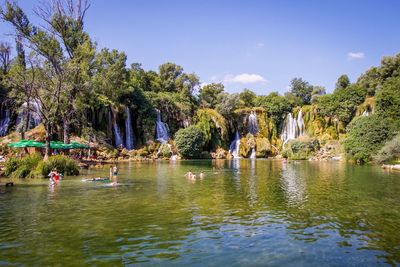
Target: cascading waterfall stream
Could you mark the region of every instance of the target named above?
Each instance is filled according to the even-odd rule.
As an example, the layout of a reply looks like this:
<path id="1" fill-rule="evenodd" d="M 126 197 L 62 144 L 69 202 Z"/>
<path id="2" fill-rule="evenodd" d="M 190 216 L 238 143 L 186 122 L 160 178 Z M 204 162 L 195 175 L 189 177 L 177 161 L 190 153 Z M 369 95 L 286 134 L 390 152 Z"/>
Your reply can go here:
<path id="1" fill-rule="evenodd" d="M 230 152 L 234 158 L 240 158 L 240 136 L 238 131 L 236 131 L 235 139 L 232 142 L 230 146 Z"/>
<path id="2" fill-rule="evenodd" d="M 157 114 L 156 129 L 156 140 L 162 143 L 163 144 L 167 143 L 169 139 L 169 130 L 168 125 L 161 120 L 161 114 L 159 110 L 157 108 L 156 110 Z"/>
<path id="3" fill-rule="evenodd" d="M 256 151 L 254 147 L 251 152 L 250 159 L 255 159 L 256 157 Z"/>
<path id="4" fill-rule="evenodd" d="M 254 135 L 258 133 L 258 125 L 257 118 L 256 114 L 252 111 L 248 118 L 248 129 L 251 134 Z"/>
<path id="5" fill-rule="evenodd" d="M 132 123 L 130 111 L 129 107 L 125 107 L 126 116 L 125 123 L 125 131 L 126 147 L 128 150 L 132 150 L 134 147 L 134 137 L 132 127 Z"/>
<path id="6" fill-rule="evenodd" d="M 253 136 L 258 133 L 259 130 L 258 125 L 257 118 L 256 114 L 252 111 L 248 118 L 248 127 L 249 133 L 253 135 Z M 254 147 L 251 152 L 250 158 L 254 159 L 255 157 L 256 159 L 256 150 Z"/>
<path id="7" fill-rule="evenodd" d="M 281 135 L 281 139 L 283 140 L 283 145 L 284 145 L 290 140 L 296 139 L 300 136 L 304 135 L 305 127 L 303 118 L 301 109 L 298 114 L 297 119 L 293 117 L 291 113 L 288 113 L 284 121 L 284 124 Z"/>
<path id="8" fill-rule="evenodd" d="M 117 123 L 115 111 L 111 107 L 111 117 L 110 115 L 112 122 L 112 127 L 114 135 L 115 141 L 115 146 L 119 148 L 124 146 L 123 145 L 123 144 L 121 136 L 120 129 Z"/>
<path id="9" fill-rule="evenodd" d="M 0 122 L 0 136 L 5 136 L 7 133 L 10 122 L 10 111 L 9 109 L 5 109 L 4 116 L 2 116 L 3 114 L 0 114 L 1 117 Z"/>
<path id="10" fill-rule="evenodd" d="M 34 101 L 29 101 L 22 104 L 20 109 L 21 109 L 17 117 L 17 124 L 24 123 L 26 123 L 27 112 L 28 113 L 29 121 L 28 129 L 26 129 L 26 130 L 34 128 L 38 126 L 41 122 L 40 111 L 41 113 L 41 106 L 38 102 Z"/>

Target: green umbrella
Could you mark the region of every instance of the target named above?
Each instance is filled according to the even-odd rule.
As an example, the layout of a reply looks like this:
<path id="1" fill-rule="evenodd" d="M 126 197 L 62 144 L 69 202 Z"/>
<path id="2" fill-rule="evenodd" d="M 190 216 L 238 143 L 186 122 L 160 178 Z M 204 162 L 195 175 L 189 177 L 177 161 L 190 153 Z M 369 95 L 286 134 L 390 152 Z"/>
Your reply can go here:
<path id="1" fill-rule="evenodd" d="M 65 149 L 63 150 L 72 149 L 85 149 L 90 147 L 84 144 L 81 144 L 77 142 L 71 142 L 70 144 L 66 144 L 60 141 L 51 141 L 50 143 L 50 147 L 53 149 Z"/>
<path id="2" fill-rule="evenodd" d="M 69 149 L 69 144 L 64 144 L 63 142 L 59 141 L 51 141 L 50 144 L 50 148 L 53 149 Z"/>
<path id="3" fill-rule="evenodd" d="M 69 144 L 71 149 L 87 149 L 90 147 L 87 145 L 76 142 L 72 142 Z"/>
<path id="4" fill-rule="evenodd" d="M 16 148 L 24 148 L 31 147 L 44 148 L 45 146 L 45 144 L 44 143 L 32 140 L 20 140 L 22 141 L 15 142 L 8 144 L 9 147 Z"/>

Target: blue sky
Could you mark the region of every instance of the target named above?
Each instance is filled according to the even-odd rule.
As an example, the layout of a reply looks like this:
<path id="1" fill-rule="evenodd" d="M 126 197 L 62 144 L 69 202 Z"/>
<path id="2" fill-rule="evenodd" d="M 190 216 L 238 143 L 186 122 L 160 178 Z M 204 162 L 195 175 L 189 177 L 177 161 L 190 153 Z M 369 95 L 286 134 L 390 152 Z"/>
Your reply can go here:
<path id="1" fill-rule="evenodd" d="M 86 30 L 97 43 L 99 48 L 107 47 L 125 51 L 128 57 L 128 64 L 139 61 L 146 70 L 155 69 L 161 64 L 168 61 L 181 65 L 186 71 L 197 73 L 203 83 L 223 82 L 228 92 L 237 92 L 247 87 L 259 94 L 267 94 L 273 91 L 286 92 L 291 78 L 301 77 L 312 84 L 325 86 L 328 92 L 332 91 L 337 78 L 342 74 L 348 74 L 352 82 L 370 66 L 379 65 L 382 56 L 400 53 L 400 20 L 398 16 L 400 1 L 394 0 L 372 1 L 368 0 L 302 1 L 289 0 L 277 1 L 223 1 L 165 1 L 141 0 L 123 1 L 93 0 L 86 18 Z M 10 27 L 1 22 L 0 33 L 3 40 L 9 39 L 6 34 L 11 32 Z M 31 9 L 38 1 L 19 1 L 32 17 Z"/>

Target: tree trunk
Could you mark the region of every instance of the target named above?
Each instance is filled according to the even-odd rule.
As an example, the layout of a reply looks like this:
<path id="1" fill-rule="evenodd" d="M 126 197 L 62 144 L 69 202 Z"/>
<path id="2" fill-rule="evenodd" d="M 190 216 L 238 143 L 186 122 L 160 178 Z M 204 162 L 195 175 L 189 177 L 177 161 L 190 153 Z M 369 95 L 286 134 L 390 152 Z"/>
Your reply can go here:
<path id="1" fill-rule="evenodd" d="M 45 153 L 44 160 L 47 161 L 49 157 L 50 155 L 51 157 L 51 150 L 50 146 L 51 136 L 51 129 L 50 127 L 46 122 L 45 127 L 46 132 L 45 139 Z"/>
<path id="2" fill-rule="evenodd" d="M 70 142 L 70 135 L 69 137 L 70 130 L 70 126 L 69 122 L 67 118 L 64 118 L 63 121 L 63 138 L 64 144 L 69 144 Z M 64 150 L 64 154 L 67 155 L 69 155 L 69 150 Z"/>
<path id="3" fill-rule="evenodd" d="M 25 116 L 26 116 L 25 119 L 25 125 L 21 127 L 21 140 L 24 140 L 25 138 L 25 132 L 28 131 L 29 127 L 30 119 L 29 105 L 29 101 L 27 101 L 27 110 Z"/>
<path id="4" fill-rule="evenodd" d="M 63 121 L 63 141 L 65 144 L 69 144 L 70 142 L 70 135 L 69 137 L 70 130 L 69 132 L 70 125 L 68 119 L 64 118 Z"/>

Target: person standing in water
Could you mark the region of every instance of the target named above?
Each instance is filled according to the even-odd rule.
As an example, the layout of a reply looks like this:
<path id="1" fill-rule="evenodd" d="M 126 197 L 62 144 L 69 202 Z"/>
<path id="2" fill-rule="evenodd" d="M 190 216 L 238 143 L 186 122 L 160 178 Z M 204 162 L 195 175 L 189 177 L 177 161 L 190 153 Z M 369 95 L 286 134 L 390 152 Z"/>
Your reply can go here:
<path id="1" fill-rule="evenodd" d="M 116 165 L 115 164 L 112 170 L 113 172 L 113 176 L 117 176 L 118 174 L 118 169 Z"/>

